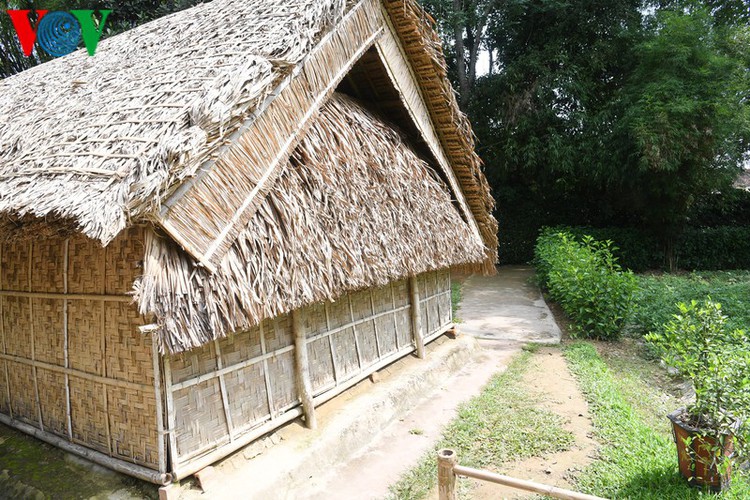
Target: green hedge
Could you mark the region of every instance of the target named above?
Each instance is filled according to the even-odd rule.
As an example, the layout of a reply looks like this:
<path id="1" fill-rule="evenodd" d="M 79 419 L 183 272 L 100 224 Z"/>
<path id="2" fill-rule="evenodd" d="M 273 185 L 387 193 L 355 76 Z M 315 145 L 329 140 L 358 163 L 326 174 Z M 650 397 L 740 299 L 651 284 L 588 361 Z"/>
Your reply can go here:
<path id="1" fill-rule="evenodd" d="M 721 226 L 710 228 L 687 228 L 675 245 L 677 267 L 684 270 L 715 270 L 750 269 L 750 227 L 738 226 Z M 600 241 L 611 240 L 618 249 L 615 253 L 622 267 L 638 272 L 649 270 L 664 269 L 664 254 L 658 241 L 639 228 L 617 228 L 566 227 L 558 229 L 567 232 L 579 239 L 587 234 Z"/>
<path id="2" fill-rule="evenodd" d="M 591 338 L 612 339 L 619 336 L 632 309 L 636 283 L 634 275 L 629 271 L 623 272 L 612 252 L 615 248 L 610 241 L 598 241 L 589 236 L 582 237 L 580 242 L 570 233 L 552 229 L 544 229 L 538 239 L 535 248 L 535 263 L 540 283 L 548 290 L 550 298 L 559 303 L 566 314 L 572 321 L 573 330 L 577 335 Z"/>

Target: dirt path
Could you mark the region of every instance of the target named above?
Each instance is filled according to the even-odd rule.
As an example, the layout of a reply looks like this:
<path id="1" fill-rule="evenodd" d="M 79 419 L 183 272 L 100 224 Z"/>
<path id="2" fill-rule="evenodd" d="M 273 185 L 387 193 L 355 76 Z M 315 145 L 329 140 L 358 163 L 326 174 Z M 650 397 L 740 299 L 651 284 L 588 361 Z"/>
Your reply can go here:
<path id="1" fill-rule="evenodd" d="M 571 477 L 579 470 L 593 460 L 598 444 L 591 438 L 592 428 L 586 401 L 580 392 L 559 348 L 541 348 L 531 359 L 531 363 L 522 381 L 529 392 L 539 397 L 539 407 L 555 413 L 564 418 L 564 428 L 572 433 L 575 441 L 570 450 L 541 457 L 533 457 L 525 460 L 504 465 L 497 472 L 521 479 L 527 479 L 546 484 L 567 488 L 572 488 Z M 510 488 L 483 482 L 476 482 L 476 487 L 469 496 L 475 499 L 526 498 L 531 496 Z"/>

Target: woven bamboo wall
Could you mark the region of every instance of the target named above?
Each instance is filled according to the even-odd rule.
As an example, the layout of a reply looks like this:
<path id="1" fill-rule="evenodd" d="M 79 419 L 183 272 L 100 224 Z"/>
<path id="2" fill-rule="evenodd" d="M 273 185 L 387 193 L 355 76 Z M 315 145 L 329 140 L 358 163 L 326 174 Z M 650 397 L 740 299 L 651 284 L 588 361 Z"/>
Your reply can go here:
<path id="1" fill-rule="evenodd" d="M 143 324 L 129 295 L 144 254 L 142 229 L 134 228 L 123 233 L 105 249 L 92 240 L 76 237 L 0 245 L 0 412 L 17 421 L 24 422 L 45 432 L 98 451 L 115 458 L 154 469 L 158 469 L 157 421 L 151 337 L 140 334 L 137 327 Z"/>
<path id="2" fill-rule="evenodd" d="M 283 424 L 283 416 L 300 405 L 298 388 L 295 381 L 294 345 L 291 321 L 288 315 L 265 321 L 257 327 L 185 353 L 168 356 L 164 358 L 169 428 L 174 430 L 170 437 L 172 468 L 181 468 L 207 454 L 228 446 L 243 436 L 276 420 Z M 345 296 L 333 303 L 317 304 L 298 311 L 308 348 L 310 377 L 316 399 L 325 397 L 414 350 L 408 281 L 402 280 L 380 288 L 368 289 Z M 424 338 L 428 341 L 445 331 L 452 323 L 449 271 L 443 270 L 417 276 Z"/>

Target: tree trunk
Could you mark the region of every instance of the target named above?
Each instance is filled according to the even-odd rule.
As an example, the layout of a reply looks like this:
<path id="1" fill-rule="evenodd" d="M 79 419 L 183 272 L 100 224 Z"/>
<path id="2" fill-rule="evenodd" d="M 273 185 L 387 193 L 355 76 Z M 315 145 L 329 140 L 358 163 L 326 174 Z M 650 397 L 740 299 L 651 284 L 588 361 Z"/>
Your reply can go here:
<path id="1" fill-rule="evenodd" d="M 491 43 L 488 48 L 489 58 L 488 76 L 492 76 L 493 75 L 494 55 L 494 48 Z"/>
<path id="2" fill-rule="evenodd" d="M 464 39 L 464 28 L 461 14 L 463 10 L 462 0 L 453 0 L 454 16 L 454 21 L 453 25 L 455 42 L 456 60 L 459 83 L 459 103 L 461 108 L 465 109 L 468 102 L 469 88 L 469 82 L 467 78 Z"/>

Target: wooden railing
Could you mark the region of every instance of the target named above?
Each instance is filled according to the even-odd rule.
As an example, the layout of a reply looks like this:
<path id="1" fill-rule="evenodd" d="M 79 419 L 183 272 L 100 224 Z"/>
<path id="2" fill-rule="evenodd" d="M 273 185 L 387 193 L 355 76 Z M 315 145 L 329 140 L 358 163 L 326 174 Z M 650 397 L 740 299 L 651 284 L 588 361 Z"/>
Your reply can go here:
<path id="1" fill-rule="evenodd" d="M 490 482 L 559 499 L 570 500 L 605 500 L 603 498 L 530 481 L 518 479 L 482 470 L 458 465 L 458 458 L 456 452 L 450 449 L 440 449 L 438 453 L 438 482 L 439 500 L 456 500 L 456 476 L 462 476 Z"/>

